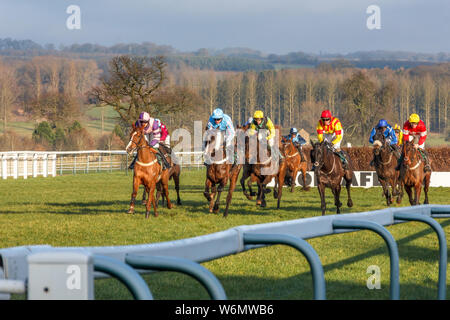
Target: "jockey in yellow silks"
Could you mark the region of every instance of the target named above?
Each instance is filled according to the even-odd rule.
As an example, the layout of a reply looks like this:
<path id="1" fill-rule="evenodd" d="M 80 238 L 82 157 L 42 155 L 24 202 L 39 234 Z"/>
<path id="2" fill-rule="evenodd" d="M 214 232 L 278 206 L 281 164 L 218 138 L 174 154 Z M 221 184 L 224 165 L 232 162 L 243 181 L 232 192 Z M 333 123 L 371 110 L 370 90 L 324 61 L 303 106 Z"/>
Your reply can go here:
<path id="1" fill-rule="evenodd" d="M 259 130 L 264 129 L 268 130 L 268 134 L 266 138 L 268 142 L 268 145 L 275 155 L 282 159 L 283 157 L 277 147 L 274 148 L 276 132 L 275 127 L 272 122 L 270 118 L 264 115 L 263 111 L 258 110 L 254 112 L 253 117 L 249 119 L 246 125 L 250 124 L 248 131 L 248 136 L 252 136 L 259 132 Z"/>

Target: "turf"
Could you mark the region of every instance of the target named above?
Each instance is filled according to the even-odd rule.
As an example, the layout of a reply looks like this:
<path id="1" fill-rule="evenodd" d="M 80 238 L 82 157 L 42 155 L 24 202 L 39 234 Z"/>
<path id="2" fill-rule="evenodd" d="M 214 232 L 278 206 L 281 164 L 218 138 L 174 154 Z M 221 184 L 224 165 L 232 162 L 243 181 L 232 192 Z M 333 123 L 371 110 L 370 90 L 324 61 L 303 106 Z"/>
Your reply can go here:
<path id="1" fill-rule="evenodd" d="M 276 203 L 270 194 L 267 208 L 261 209 L 243 196 L 239 186 L 235 192 L 229 217 L 225 219 L 220 215 L 209 214 L 206 201 L 203 196 L 204 170 L 184 169 L 181 176 L 181 189 L 182 205 L 172 209 L 160 208 L 158 218 L 144 219 L 144 207 L 137 206 L 135 215 L 126 214 L 130 201 L 132 174 L 122 172 L 69 175 L 45 178 L 2 180 L 0 186 L 0 222 L 2 226 L 1 248 L 25 245 L 48 244 L 54 246 L 105 246 L 149 243 L 174 240 L 208 234 L 237 226 L 320 216 L 320 201 L 316 187 L 307 192 L 297 190 L 292 194 L 286 189 L 283 193 L 282 209 L 275 210 Z M 312 299 L 312 280 L 307 260 L 292 248 L 281 246 L 274 246 L 249 251 L 201 264 L 214 273 L 222 283 L 229 299 Z M 307 240 L 318 253 L 324 267 L 328 299 L 389 299 L 389 259 L 387 249 L 382 239 L 367 230 Z M 438 261 L 438 240 L 432 230 L 424 224 L 411 222 L 387 227 L 399 245 L 401 299 L 435 299 L 437 295 Z M 187 276 L 172 272 L 159 272 L 144 276 L 153 294 L 156 299 L 209 299 L 206 290 L 199 284 Z M 352 193 L 354 208 L 343 207 L 343 214 L 380 209 L 386 207 L 379 188 L 353 188 Z M 102 279 L 95 282 L 95 299 L 132 299 L 125 287 L 115 279 Z M 381 289 L 369 290 L 366 285 L 369 275 L 366 268 L 375 264 L 381 268 Z M 449 188 L 430 188 L 430 202 L 436 204 L 449 204 Z M 327 190 L 327 214 L 335 214 L 331 192 Z M 450 220 L 438 219 L 449 238 Z M 171 184 L 170 198 L 176 199 L 174 188 Z M 15 300 L 24 296 L 14 295 Z"/>

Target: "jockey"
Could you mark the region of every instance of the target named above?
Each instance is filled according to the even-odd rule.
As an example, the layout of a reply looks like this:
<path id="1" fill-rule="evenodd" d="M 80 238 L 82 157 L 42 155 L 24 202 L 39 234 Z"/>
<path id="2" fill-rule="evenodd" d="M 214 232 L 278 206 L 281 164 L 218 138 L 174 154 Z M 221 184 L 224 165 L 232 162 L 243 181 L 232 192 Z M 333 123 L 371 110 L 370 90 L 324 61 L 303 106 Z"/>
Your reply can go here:
<path id="1" fill-rule="evenodd" d="M 396 136 L 397 138 L 397 146 L 401 146 L 403 142 L 403 133 L 401 127 L 396 123 L 393 128 Z"/>
<path id="2" fill-rule="evenodd" d="M 168 130 L 164 123 L 159 119 L 155 119 L 159 124 L 161 132 L 160 143 L 165 145 L 165 146 L 169 148 L 170 146 L 170 138 Z"/>
<path id="3" fill-rule="evenodd" d="M 344 171 L 348 169 L 348 160 L 347 160 L 344 152 L 340 149 L 340 145 L 342 141 L 343 135 L 343 129 L 340 120 L 332 115 L 330 110 L 324 110 L 321 114 L 321 118 L 318 123 L 316 128 L 319 142 L 326 141 L 332 144 L 335 152 L 340 157 L 344 167 Z"/>
<path id="4" fill-rule="evenodd" d="M 136 123 L 138 127 L 144 126 L 144 133 L 149 146 L 158 151 L 159 156 L 160 155 L 165 167 L 170 170 L 171 166 L 166 158 L 167 156 L 166 150 L 160 145 L 161 139 L 161 122 L 157 119 L 153 118 L 146 112 L 141 112 L 140 116 Z M 130 169 L 133 169 L 137 156 L 136 156 L 130 166 Z"/>
<path id="5" fill-rule="evenodd" d="M 400 156 L 399 151 L 397 147 L 397 138 L 393 129 L 388 123 L 385 119 L 380 119 L 376 127 L 373 128 L 370 134 L 369 142 L 373 144 L 374 142 L 374 137 L 377 131 L 378 130 L 382 130 L 382 131 L 393 151 L 396 152 L 397 158 Z M 370 164 L 372 166 L 374 166 L 375 158 L 376 160 L 375 154 L 374 157 Z"/>
<path id="6" fill-rule="evenodd" d="M 284 138 L 289 141 L 290 139 L 294 145 L 298 150 L 301 157 L 301 162 L 302 162 L 306 161 L 303 154 L 302 150 L 302 146 L 306 144 L 307 143 L 305 139 L 299 134 L 297 129 L 294 127 L 290 129 L 289 135 L 284 137 Z"/>
<path id="7" fill-rule="evenodd" d="M 270 118 L 264 115 L 263 111 L 259 110 L 256 110 L 253 115 L 253 117 L 249 119 L 246 125 L 250 124 L 248 131 L 248 136 L 252 136 L 260 132 L 258 130 L 264 129 L 268 130 L 268 134 L 266 138 L 268 143 L 269 147 L 274 154 L 276 158 L 283 159 L 281 153 L 277 147 L 274 147 L 275 141 L 276 131 L 273 123 Z"/>
<path id="8" fill-rule="evenodd" d="M 416 138 L 418 138 L 418 142 L 414 146 L 418 149 L 422 156 L 425 161 L 424 171 L 431 171 L 428 154 L 425 150 L 425 143 L 427 136 L 427 130 L 424 122 L 420 118 L 418 114 L 411 114 L 408 120 L 404 123 L 403 130 L 403 141 L 412 141 Z M 402 162 L 403 162 L 403 153 L 399 160 L 398 165 L 396 169 L 399 170 Z"/>
<path id="9" fill-rule="evenodd" d="M 205 130 L 217 129 L 224 133 L 224 138 L 226 145 L 227 152 L 227 156 L 234 154 L 234 148 L 233 141 L 235 134 L 235 130 L 231 118 L 226 113 L 225 115 L 221 108 L 216 108 L 210 117 Z"/>

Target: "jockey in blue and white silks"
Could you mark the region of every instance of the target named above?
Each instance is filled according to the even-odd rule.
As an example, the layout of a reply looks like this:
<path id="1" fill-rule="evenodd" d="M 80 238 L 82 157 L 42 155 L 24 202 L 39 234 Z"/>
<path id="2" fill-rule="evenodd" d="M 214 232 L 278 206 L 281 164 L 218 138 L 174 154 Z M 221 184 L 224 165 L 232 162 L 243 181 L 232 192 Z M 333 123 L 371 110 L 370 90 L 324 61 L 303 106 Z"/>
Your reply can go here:
<path id="1" fill-rule="evenodd" d="M 225 114 L 221 108 L 216 108 L 210 117 L 206 127 L 207 130 L 213 129 L 217 129 L 221 131 L 224 136 L 224 140 L 226 144 L 227 156 L 234 155 L 234 150 L 233 140 L 235 136 L 235 130 L 232 121 L 231 117 Z"/>
<path id="2" fill-rule="evenodd" d="M 285 136 L 284 138 L 287 140 L 291 140 L 294 145 L 298 150 L 300 154 L 301 158 L 301 162 L 306 161 L 303 154 L 302 150 L 302 146 L 306 144 L 307 143 L 305 139 L 299 134 L 297 129 L 294 127 L 290 129 L 289 135 Z"/>

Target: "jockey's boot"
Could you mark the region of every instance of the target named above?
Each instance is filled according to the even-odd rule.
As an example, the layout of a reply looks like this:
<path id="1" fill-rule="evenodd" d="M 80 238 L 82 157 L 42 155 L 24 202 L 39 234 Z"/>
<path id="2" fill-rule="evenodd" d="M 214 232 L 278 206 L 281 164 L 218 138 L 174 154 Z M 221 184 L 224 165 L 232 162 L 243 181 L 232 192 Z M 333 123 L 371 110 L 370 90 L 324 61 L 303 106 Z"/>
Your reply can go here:
<path id="1" fill-rule="evenodd" d="M 419 150 L 425 162 L 424 171 L 425 172 L 429 172 L 427 171 L 431 172 L 431 167 L 429 161 L 429 157 L 427 153 L 424 149 L 420 149 L 419 147 Z"/>
<path id="2" fill-rule="evenodd" d="M 302 151 L 302 146 L 297 146 L 297 149 L 301 157 L 301 162 L 306 162 L 306 160 Z"/>
<path id="3" fill-rule="evenodd" d="M 341 159 L 343 165 L 343 169 L 346 170 L 348 170 L 349 169 L 348 164 L 348 160 L 346 158 L 345 154 L 342 150 L 338 149 L 340 150 L 336 151 L 339 156 Z"/>
<path id="4" fill-rule="evenodd" d="M 166 157 L 167 157 L 166 153 L 165 152 L 164 147 L 160 146 L 158 148 L 158 152 L 161 157 L 163 162 L 166 169 L 170 169 L 171 167 L 171 166 Z"/>
<path id="5" fill-rule="evenodd" d="M 135 165 L 135 163 L 137 160 L 137 153 L 136 155 L 132 161 L 129 167 L 130 170 L 133 170 Z"/>

